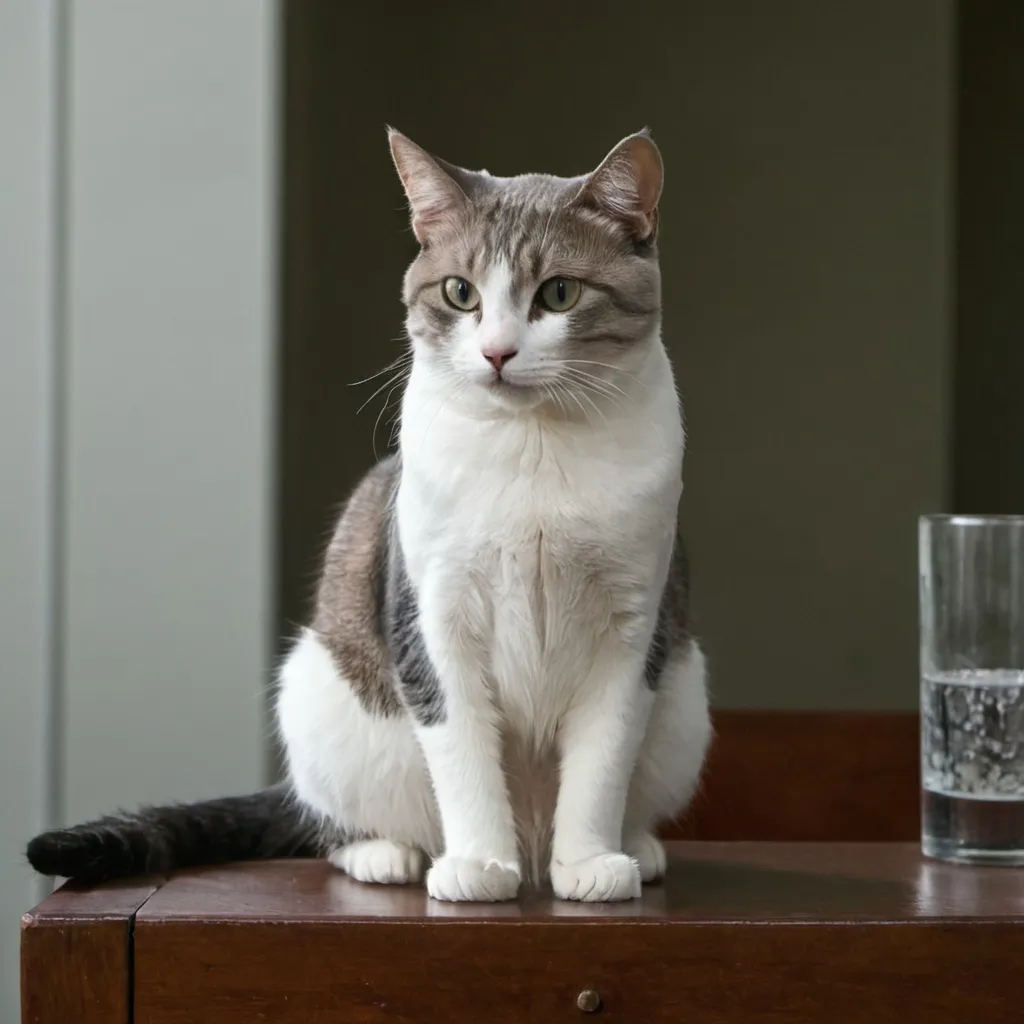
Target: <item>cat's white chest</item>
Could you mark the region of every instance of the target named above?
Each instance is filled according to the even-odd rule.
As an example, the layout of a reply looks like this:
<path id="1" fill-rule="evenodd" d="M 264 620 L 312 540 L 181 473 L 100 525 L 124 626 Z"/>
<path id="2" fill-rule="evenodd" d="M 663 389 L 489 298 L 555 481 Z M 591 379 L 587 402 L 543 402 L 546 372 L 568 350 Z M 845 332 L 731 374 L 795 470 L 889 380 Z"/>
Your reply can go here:
<path id="1" fill-rule="evenodd" d="M 466 616 L 465 630 L 481 654 L 482 683 L 490 687 L 510 731 L 543 746 L 590 667 L 602 630 L 608 629 L 615 597 L 602 582 L 601 552 L 615 551 L 613 506 L 602 507 L 580 464 L 575 475 L 567 475 L 559 450 L 527 443 L 507 458 L 486 458 L 451 468 L 445 478 L 450 486 L 413 497 L 414 483 L 407 500 L 409 528 L 404 536 L 411 575 L 429 593 L 438 589 L 457 605 L 451 614 Z"/>
<path id="2" fill-rule="evenodd" d="M 595 625 L 608 617 L 598 605 L 607 600 L 587 578 L 592 570 L 555 524 L 540 522 L 520 525 L 492 555 L 493 589 L 489 596 L 492 613 L 489 667 L 498 702 L 514 732 L 536 739 L 549 739 L 565 707 L 586 672 L 595 647 Z"/>

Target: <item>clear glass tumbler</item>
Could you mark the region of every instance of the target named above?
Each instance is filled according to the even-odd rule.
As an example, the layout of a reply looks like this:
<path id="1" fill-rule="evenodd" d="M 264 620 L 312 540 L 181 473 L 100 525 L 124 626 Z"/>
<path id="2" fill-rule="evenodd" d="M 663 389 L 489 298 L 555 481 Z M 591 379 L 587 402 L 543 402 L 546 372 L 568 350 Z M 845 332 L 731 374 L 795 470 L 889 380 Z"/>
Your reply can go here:
<path id="1" fill-rule="evenodd" d="M 919 524 L 922 814 L 922 848 L 925 855 L 969 864 L 1024 864 L 1024 516 L 991 517 L 934 515 L 922 517 Z"/>

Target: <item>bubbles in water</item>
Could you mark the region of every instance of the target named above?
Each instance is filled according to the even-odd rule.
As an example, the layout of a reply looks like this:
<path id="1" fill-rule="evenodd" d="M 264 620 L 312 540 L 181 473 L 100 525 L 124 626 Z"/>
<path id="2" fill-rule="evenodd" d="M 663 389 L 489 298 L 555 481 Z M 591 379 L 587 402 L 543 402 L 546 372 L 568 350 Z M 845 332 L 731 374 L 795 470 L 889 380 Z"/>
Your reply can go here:
<path id="1" fill-rule="evenodd" d="M 1024 764 L 1019 741 L 1024 733 L 1024 672 L 972 669 L 926 677 L 922 681 L 922 750 L 923 784 L 929 791 L 979 799 L 1024 800 Z"/>

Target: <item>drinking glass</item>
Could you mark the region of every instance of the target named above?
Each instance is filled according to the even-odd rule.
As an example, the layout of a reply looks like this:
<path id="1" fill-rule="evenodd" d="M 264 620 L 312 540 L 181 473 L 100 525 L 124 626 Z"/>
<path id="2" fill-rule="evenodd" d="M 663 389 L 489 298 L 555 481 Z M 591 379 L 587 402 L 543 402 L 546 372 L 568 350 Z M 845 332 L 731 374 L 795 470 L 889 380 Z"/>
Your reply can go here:
<path id="1" fill-rule="evenodd" d="M 1024 516 L 965 516 L 929 515 L 919 521 L 922 817 L 922 850 L 928 856 L 968 864 L 1024 864 Z"/>

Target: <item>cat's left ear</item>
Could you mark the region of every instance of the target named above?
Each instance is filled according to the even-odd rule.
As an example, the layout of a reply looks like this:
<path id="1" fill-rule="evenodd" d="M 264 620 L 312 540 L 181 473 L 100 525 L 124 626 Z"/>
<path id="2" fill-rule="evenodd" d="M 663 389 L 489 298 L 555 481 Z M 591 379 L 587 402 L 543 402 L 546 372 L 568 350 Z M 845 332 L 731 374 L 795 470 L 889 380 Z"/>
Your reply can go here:
<path id="1" fill-rule="evenodd" d="M 638 241 L 655 239 L 658 223 L 658 204 L 661 196 L 664 175 L 662 157 L 646 130 L 624 139 L 613 149 L 595 171 L 588 175 L 574 201 L 579 204 L 593 207 L 625 224 Z"/>
<path id="2" fill-rule="evenodd" d="M 409 203 L 413 232 L 421 245 L 427 245 L 430 239 L 455 223 L 468 205 L 474 175 L 432 156 L 401 133 L 389 128 L 388 135 L 390 150 Z"/>

